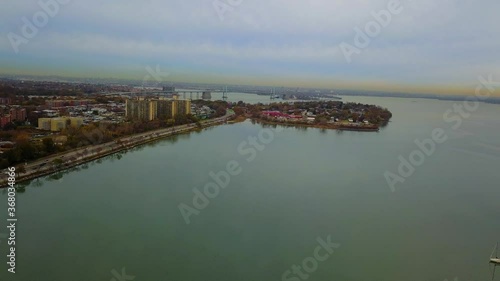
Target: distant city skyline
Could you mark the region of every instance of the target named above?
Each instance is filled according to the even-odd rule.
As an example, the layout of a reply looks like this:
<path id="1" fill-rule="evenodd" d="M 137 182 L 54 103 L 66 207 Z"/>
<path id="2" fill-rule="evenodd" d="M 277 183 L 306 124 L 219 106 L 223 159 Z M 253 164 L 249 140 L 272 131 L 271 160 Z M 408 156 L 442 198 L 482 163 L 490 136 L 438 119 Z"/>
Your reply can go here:
<path id="1" fill-rule="evenodd" d="M 64 0 L 45 0 L 37 1 L 18 0 L 0 11 L 3 23 L 0 27 L 0 74 L 32 75 L 95 78 L 143 79 L 148 73 L 147 68 L 160 67 L 162 71 L 169 74 L 164 81 L 256 85 L 280 87 L 306 87 L 467 95 L 472 94 L 478 83 L 478 77 L 492 75 L 495 81 L 500 81 L 500 57 L 497 52 L 500 46 L 498 15 L 500 1 L 486 0 L 480 3 L 460 1 L 423 1 L 365 0 L 342 1 L 332 0 L 294 1 L 202 0 L 188 1 L 174 0 L 166 2 L 157 0 L 141 2 L 130 0 L 115 2 Z M 369 40 L 367 44 L 356 44 L 355 36 L 362 38 Z M 350 46 L 350 54 L 346 55 L 345 46 Z M 500 96 L 498 90 L 493 96 Z"/>

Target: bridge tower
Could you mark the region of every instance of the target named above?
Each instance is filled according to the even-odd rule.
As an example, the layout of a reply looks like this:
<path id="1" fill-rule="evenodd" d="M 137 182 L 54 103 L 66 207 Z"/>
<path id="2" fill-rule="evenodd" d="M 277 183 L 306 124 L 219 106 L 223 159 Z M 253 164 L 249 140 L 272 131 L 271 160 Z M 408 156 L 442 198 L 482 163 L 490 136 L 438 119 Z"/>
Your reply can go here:
<path id="1" fill-rule="evenodd" d="M 227 86 L 223 87 L 223 94 L 222 98 L 225 102 L 228 98 L 227 93 Z"/>

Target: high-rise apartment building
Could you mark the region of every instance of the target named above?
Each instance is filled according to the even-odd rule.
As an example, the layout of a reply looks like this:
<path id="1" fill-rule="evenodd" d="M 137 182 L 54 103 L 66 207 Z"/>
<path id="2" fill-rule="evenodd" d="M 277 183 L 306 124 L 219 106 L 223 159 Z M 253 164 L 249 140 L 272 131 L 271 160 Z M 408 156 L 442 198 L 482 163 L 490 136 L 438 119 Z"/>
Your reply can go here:
<path id="1" fill-rule="evenodd" d="M 191 101 L 189 100 L 174 100 L 174 106 L 176 110 L 176 113 L 174 114 L 184 114 L 184 115 L 192 113 L 191 112 Z"/>
<path id="2" fill-rule="evenodd" d="M 131 120 L 140 120 L 145 121 L 160 120 L 164 120 L 174 118 L 176 115 L 181 114 L 186 115 L 191 113 L 191 100 L 182 100 L 175 98 L 173 99 L 128 99 L 126 102 L 126 117 Z"/>
<path id="3" fill-rule="evenodd" d="M 138 120 L 147 121 L 151 120 L 152 114 L 151 115 L 151 110 L 150 101 L 145 99 L 139 99 L 133 100 L 127 99 L 126 102 L 126 117 L 132 120 Z"/>

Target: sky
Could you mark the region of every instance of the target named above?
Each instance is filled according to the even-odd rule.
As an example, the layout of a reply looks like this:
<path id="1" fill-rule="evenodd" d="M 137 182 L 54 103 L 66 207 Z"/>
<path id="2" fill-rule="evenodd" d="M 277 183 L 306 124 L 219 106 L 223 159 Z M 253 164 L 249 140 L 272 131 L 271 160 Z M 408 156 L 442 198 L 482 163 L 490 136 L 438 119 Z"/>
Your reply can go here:
<path id="1" fill-rule="evenodd" d="M 159 69 L 163 75 L 154 78 L 167 82 L 203 82 L 300 87 L 420 92 L 432 92 L 446 94 L 469 94 L 479 82 L 478 77 L 491 75 L 500 82 L 500 0 L 467 1 L 463 0 L 254 0 L 22 0 L 7 0 L 0 11 L 0 73 L 8 74 L 55 75 L 77 77 L 142 79 L 150 74 L 149 70 Z"/>

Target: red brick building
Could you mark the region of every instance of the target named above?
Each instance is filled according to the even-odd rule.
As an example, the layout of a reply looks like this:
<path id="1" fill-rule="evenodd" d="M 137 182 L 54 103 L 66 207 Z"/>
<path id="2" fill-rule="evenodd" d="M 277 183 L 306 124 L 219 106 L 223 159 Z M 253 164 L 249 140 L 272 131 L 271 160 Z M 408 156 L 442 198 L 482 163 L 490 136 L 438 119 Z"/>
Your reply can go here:
<path id="1" fill-rule="evenodd" d="M 50 108 L 56 108 L 68 106 L 78 106 L 87 105 L 91 103 L 93 101 L 89 100 L 46 100 L 46 106 Z"/>
<path id="2" fill-rule="evenodd" d="M 11 122 L 11 115 L 6 115 L 2 117 L 0 117 L 0 126 L 1 128 L 6 127 L 4 126 Z"/>
<path id="3" fill-rule="evenodd" d="M 11 108 L 10 111 L 11 121 L 25 121 L 27 117 L 26 109 L 24 108 Z"/>
<path id="4" fill-rule="evenodd" d="M 10 105 L 11 103 L 11 98 L 0 97 L 0 104 L 5 105 Z"/>

